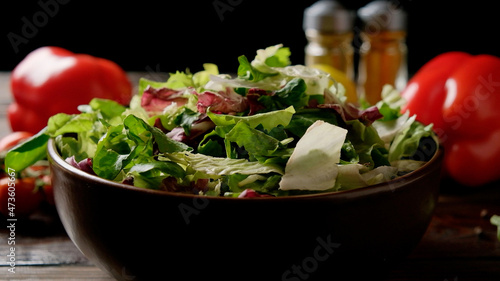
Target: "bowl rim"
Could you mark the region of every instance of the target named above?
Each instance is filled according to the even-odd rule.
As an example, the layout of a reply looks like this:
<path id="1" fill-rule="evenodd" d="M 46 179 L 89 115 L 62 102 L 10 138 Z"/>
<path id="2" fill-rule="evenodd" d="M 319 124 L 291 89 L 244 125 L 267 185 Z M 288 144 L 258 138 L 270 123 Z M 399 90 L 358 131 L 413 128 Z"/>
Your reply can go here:
<path id="1" fill-rule="evenodd" d="M 404 187 L 406 182 L 411 182 L 423 176 L 437 164 L 442 160 L 444 152 L 443 147 L 439 146 L 431 159 L 418 169 L 389 181 L 363 187 L 339 191 L 319 192 L 319 193 L 272 197 L 252 197 L 246 198 L 201 195 L 142 188 L 113 181 L 94 175 L 90 174 L 75 167 L 65 161 L 58 152 L 54 139 L 50 138 L 47 145 L 47 154 L 50 165 L 57 165 L 60 169 L 65 170 L 76 175 L 77 177 L 109 186 L 113 188 L 118 188 L 136 192 L 154 195 L 183 198 L 206 198 L 212 200 L 243 200 L 284 201 L 301 199 L 328 198 L 334 197 L 339 198 L 348 198 L 361 196 L 365 196 L 377 193 L 386 192 L 393 192 Z"/>

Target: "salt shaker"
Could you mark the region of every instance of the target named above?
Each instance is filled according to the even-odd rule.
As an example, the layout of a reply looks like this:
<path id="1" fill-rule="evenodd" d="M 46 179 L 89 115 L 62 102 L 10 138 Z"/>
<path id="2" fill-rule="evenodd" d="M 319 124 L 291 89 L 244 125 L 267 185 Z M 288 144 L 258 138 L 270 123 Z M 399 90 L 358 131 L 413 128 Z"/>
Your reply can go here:
<path id="1" fill-rule="evenodd" d="M 331 66 L 345 74 L 349 79 L 354 79 L 353 58 L 353 48 L 352 44 L 355 13 L 344 8 L 339 2 L 331 0 L 319 0 L 311 6 L 305 9 L 304 14 L 303 26 L 308 43 L 305 49 L 305 64 L 308 66 L 322 64 Z"/>

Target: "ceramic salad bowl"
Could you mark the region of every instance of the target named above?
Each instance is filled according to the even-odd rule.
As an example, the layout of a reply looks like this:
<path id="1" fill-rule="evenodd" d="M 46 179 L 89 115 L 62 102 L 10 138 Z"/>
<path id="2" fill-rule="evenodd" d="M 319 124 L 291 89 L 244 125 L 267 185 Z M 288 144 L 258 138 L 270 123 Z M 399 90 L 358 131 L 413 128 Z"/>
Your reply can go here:
<path id="1" fill-rule="evenodd" d="M 440 171 L 443 154 L 441 149 L 422 167 L 406 175 L 388 182 L 346 191 L 279 197 L 239 198 L 209 197 L 143 189 L 103 179 L 75 168 L 61 158 L 52 139 L 48 146 L 48 155 L 52 172 L 56 206 L 62 222 L 70 238 L 88 259 L 118 280 L 180 280 L 203 280 L 208 279 L 223 280 L 351 280 L 355 277 L 382 278 L 392 264 L 408 255 L 421 239 L 427 228 L 438 198 Z"/>

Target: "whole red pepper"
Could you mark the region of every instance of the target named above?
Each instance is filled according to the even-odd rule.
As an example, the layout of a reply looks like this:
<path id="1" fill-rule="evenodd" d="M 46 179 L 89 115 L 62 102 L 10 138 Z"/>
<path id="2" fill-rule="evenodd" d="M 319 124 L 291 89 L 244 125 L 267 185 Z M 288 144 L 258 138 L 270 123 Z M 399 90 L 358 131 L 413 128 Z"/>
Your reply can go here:
<path id="1" fill-rule="evenodd" d="M 11 75 L 11 90 L 15 101 L 8 107 L 8 117 L 13 131 L 24 131 L 36 133 L 46 126 L 49 117 L 58 113 L 78 113 L 77 106 L 84 104 L 88 104 L 92 98 L 102 98 L 114 100 L 124 105 L 128 104 L 132 96 L 132 86 L 124 70 L 115 63 L 109 60 L 85 54 L 75 54 L 65 49 L 58 47 L 41 47 L 28 54 L 14 69 Z"/>
<path id="2" fill-rule="evenodd" d="M 445 172 L 452 178 L 463 185 L 472 186 L 478 186 L 500 179 L 500 58 L 490 55 L 472 55 L 461 52 L 447 52 L 436 57 L 423 66 L 410 80 L 402 93 L 403 97 L 408 101 L 403 111 L 409 110 L 411 114 L 416 114 L 418 120 L 425 124 L 434 123 L 434 128 L 439 137 L 445 149 Z"/>

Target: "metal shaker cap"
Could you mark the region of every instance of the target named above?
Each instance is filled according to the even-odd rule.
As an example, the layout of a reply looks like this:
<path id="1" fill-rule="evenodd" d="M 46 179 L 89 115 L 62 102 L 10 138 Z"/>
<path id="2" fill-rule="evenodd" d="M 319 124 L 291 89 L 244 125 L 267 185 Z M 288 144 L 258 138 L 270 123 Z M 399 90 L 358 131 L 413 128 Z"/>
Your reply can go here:
<path id="1" fill-rule="evenodd" d="M 389 1 L 376 0 L 370 3 L 363 7 L 358 10 L 358 17 L 363 21 L 364 25 L 366 31 L 371 32 L 384 30 L 389 31 L 397 31 L 406 30 L 407 26 L 407 14 L 401 7 L 394 4 Z"/>
<path id="2" fill-rule="evenodd" d="M 330 33 L 343 33 L 352 32 L 353 24 L 354 26 L 355 13 L 346 9 L 339 3 L 333 0 L 320 0 L 304 10 L 304 15 L 303 26 L 304 30 L 311 29 L 315 29 L 321 32 Z"/>

